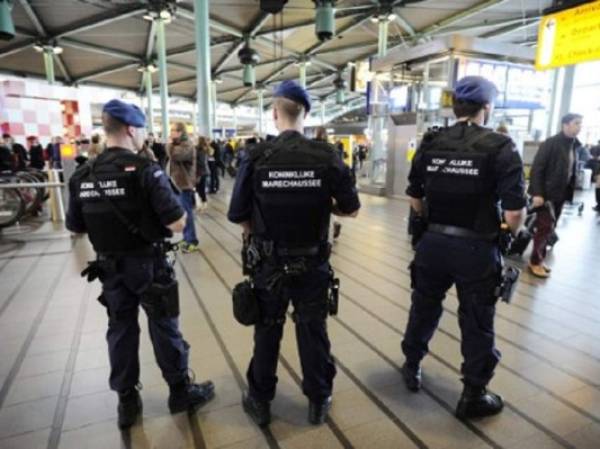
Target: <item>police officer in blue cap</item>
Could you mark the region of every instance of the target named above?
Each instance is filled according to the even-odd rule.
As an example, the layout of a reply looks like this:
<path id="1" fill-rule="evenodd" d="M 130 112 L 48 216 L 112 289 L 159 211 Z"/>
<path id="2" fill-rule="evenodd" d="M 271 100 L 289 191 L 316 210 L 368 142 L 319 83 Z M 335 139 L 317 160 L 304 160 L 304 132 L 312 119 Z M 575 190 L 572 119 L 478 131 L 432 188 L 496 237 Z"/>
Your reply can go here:
<path id="1" fill-rule="evenodd" d="M 209 401 L 214 396 L 214 386 L 211 380 L 197 385 L 189 376 L 188 363 L 189 345 L 180 334 L 177 317 L 179 313 L 177 285 L 171 263 L 165 255 L 169 245 L 164 241 L 175 232 L 181 232 L 185 223 L 185 214 L 167 176 L 157 164 L 136 154 L 142 149 L 145 138 L 145 117 L 138 107 L 113 99 L 103 107 L 102 120 L 106 138 L 106 151 L 77 170 L 69 182 L 70 200 L 66 228 L 77 233 L 87 232 L 98 258 L 83 273 L 90 281 L 98 277 L 104 286 L 99 301 L 106 307 L 109 319 L 107 337 L 111 369 L 109 384 L 119 395 L 118 424 L 121 429 L 132 427 L 143 408 L 138 390 L 140 370 L 138 353 L 140 329 L 138 323 L 139 305 L 143 307 L 148 317 L 149 332 L 157 361 L 170 390 L 168 405 L 172 413 L 193 409 Z"/>
<path id="2" fill-rule="evenodd" d="M 522 161 L 510 137 L 496 133 L 484 127 L 490 117 L 497 92 L 495 85 L 483 77 L 468 76 L 458 81 L 453 94 L 453 109 L 458 121 L 451 127 L 426 133 L 412 163 L 407 191 L 414 215 L 426 217 L 427 227 L 416 247 L 416 254 L 411 266 L 412 304 L 402 348 L 406 358 L 402 371 L 407 388 L 417 392 L 421 386 L 421 361 L 428 351 L 428 344 L 438 325 L 442 312 L 442 303 L 449 288 L 456 284 L 459 304 L 458 316 L 462 337 L 461 349 L 464 359 L 462 370 L 464 388 L 456 410 L 457 417 L 464 419 L 482 417 L 499 413 L 503 407 L 503 398 L 486 390 L 500 357 L 494 339 L 494 318 L 498 292 L 497 288 L 501 274 L 501 256 L 498 243 L 501 224 L 501 207 L 506 223 L 515 234 L 522 224 L 526 202 Z"/>
<path id="3" fill-rule="evenodd" d="M 335 313 L 335 302 L 330 294 L 337 286 L 328 261 L 330 253 L 328 234 L 330 214 L 355 217 L 360 205 L 350 172 L 329 144 L 310 140 L 303 135 L 303 124 L 311 106 L 309 94 L 295 82 L 287 81 L 279 85 L 274 94 L 273 119 L 280 134 L 275 139 L 252 147 L 241 163 L 228 212 L 229 220 L 242 226 L 249 254 L 253 255 L 252 278 L 255 296 L 260 306 L 261 316 L 255 324 L 253 356 L 247 371 L 249 389 L 242 397 L 244 409 L 258 425 L 264 426 L 270 423 L 270 403 L 275 395 L 277 379 L 276 372 L 283 328 L 290 299 L 294 308 L 293 315 L 303 374 L 302 390 L 309 400 L 308 421 L 313 424 L 323 424 L 330 407 L 333 381 L 336 371 L 326 328 L 327 313 Z"/>

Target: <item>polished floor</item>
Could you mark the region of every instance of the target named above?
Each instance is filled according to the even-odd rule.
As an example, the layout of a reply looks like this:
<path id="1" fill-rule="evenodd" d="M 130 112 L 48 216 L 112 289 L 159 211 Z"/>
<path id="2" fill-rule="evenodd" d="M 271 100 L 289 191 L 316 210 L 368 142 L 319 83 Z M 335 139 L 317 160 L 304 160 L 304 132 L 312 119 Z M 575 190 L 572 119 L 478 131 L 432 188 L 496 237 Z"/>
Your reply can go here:
<path id="1" fill-rule="evenodd" d="M 86 284 L 78 274 L 93 254 L 86 239 L 73 239 L 65 232 L 49 225 L 6 232 L 0 236 L 0 449 L 211 448 L 394 448 L 483 449 L 600 448 L 600 223 L 589 207 L 581 217 L 567 212 L 559 225 L 560 240 L 548 261 L 554 269 L 552 279 L 541 281 L 523 273 L 513 305 L 497 305 L 497 343 L 504 356 L 490 387 L 507 400 L 502 415 L 474 422 L 460 422 L 452 414 L 460 392 L 460 336 L 456 317 L 457 302 L 454 291 L 448 295 L 442 320 L 424 364 L 425 388 L 418 395 L 405 390 L 399 372 L 403 358 L 399 349 L 409 310 L 410 285 L 406 267 L 413 256 L 405 234 L 407 204 L 400 200 L 363 196 L 363 208 L 357 220 L 343 219 L 342 233 L 331 260 L 342 283 L 339 316 L 328 321 L 337 367 L 332 415 L 326 424 L 317 428 L 306 424 L 307 403 L 300 390 L 300 370 L 292 325 L 288 321 L 280 358 L 278 394 L 273 404 L 274 423 L 264 431 L 253 425 L 241 409 L 240 398 L 252 345 L 252 331 L 234 323 L 231 311 L 230 289 L 240 280 L 240 230 L 226 221 L 227 194 L 213 196 L 208 210 L 200 214 L 197 223 L 202 252 L 177 256 L 182 306 L 181 328 L 191 347 L 191 366 L 199 379 L 211 378 L 216 384 L 216 399 L 196 414 L 169 415 L 166 401 L 168 392 L 155 363 L 144 325 L 141 351 L 144 410 L 143 421 L 124 434 L 115 427 L 116 395 L 108 389 L 108 359 L 105 341 L 106 313 L 95 301 L 100 284 Z"/>

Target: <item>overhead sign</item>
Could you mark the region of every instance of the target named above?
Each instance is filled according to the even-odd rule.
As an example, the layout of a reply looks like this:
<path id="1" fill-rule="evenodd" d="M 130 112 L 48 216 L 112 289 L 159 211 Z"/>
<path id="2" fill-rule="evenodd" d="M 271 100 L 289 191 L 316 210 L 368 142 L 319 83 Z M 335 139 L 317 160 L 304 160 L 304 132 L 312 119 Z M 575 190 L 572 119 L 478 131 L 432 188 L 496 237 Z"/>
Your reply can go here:
<path id="1" fill-rule="evenodd" d="M 600 60 L 600 0 L 544 16 L 540 22 L 536 61 L 536 69 L 542 70 L 594 60 Z"/>

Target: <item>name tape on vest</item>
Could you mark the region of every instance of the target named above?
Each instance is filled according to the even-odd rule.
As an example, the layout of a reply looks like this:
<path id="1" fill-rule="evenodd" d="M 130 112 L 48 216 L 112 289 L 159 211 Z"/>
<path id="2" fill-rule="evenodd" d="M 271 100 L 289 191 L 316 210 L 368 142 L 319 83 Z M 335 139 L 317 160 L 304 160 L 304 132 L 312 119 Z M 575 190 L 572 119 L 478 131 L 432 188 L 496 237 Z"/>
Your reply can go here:
<path id="1" fill-rule="evenodd" d="M 480 174 L 480 168 L 475 166 L 474 161 L 470 159 L 437 158 L 432 158 L 428 164 L 426 169 L 428 173 L 438 173 L 454 175 L 478 177 Z"/>
<path id="2" fill-rule="evenodd" d="M 115 180 L 106 180 L 104 181 L 99 181 L 98 184 L 100 188 L 102 188 L 104 195 L 108 197 L 126 197 L 126 189 L 118 186 L 118 182 Z M 94 198 L 100 198 L 101 196 L 99 192 L 95 188 L 93 182 L 82 182 L 80 185 L 79 199 Z"/>
<path id="3" fill-rule="evenodd" d="M 261 184 L 262 188 L 268 189 L 273 188 L 320 188 L 322 185 L 322 180 L 316 177 L 315 172 L 311 170 L 301 171 L 288 170 L 284 171 L 279 171 L 269 170 L 267 173 L 267 179 L 262 179 Z"/>

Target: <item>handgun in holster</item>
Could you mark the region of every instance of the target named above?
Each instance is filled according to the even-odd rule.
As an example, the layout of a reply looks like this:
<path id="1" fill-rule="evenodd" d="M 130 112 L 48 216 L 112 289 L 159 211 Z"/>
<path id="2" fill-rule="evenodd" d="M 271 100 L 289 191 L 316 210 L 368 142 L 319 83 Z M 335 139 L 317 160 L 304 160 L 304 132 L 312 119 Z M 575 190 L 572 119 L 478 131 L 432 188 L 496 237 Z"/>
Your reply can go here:
<path id="1" fill-rule="evenodd" d="M 242 251 L 242 266 L 243 274 L 247 276 L 251 276 L 255 272 L 259 265 L 261 260 L 261 257 L 259 249 L 253 241 L 251 236 L 244 240 Z"/>
<path id="2" fill-rule="evenodd" d="M 150 318 L 175 318 L 179 316 L 180 310 L 179 304 L 178 283 L 175 277 L 175 273 L 172 262 L 168 259 L 166 253 L 173 250 L 169 245 L 160 247 L 161 253 L 156 262 L 153 281 L 146 290 L 142 293 L 140 303 Z"/>
<path id="3" fill-rule="evenodd" d="M 500 277 L 500 281 L 495 291 L 495 296 L 505 303 L 510 303 L 515 292 L 518 281 L 520 275 L 520 271 L 518 268 L 511 266 L 503 266 Z"/>
<path id="4" fill-rule="evenodd" d="M 332 269 L 330 272 L 330 279 L 328 301 L 328 309 L 329 315 L 333 316 L 337 315 L 338 311 L 339 303 L 339 296 L 340 282 L 339 278 L 336 278 Z"/>

